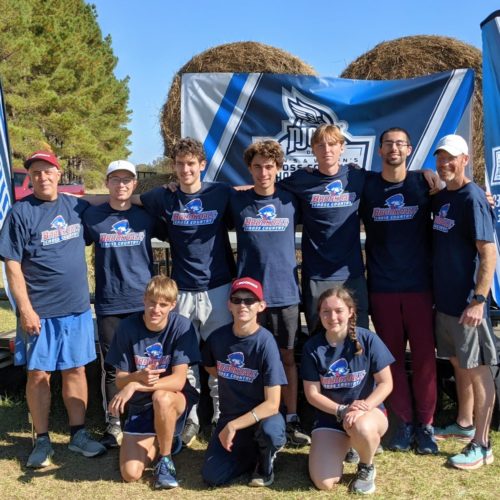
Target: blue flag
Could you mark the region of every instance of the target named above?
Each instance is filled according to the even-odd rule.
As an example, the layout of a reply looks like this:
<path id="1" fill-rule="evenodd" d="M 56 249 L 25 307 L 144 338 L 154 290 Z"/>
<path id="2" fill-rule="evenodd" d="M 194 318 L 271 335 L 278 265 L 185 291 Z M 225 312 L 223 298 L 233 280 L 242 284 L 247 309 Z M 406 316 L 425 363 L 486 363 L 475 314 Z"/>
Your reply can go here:
<path id="1" fill-rule="evenodd" d="M 5 219 L 13 203 L 13 195 L 11 177 L 10 148 L 8 137 L 6 118 L 2 86 L 0 81 L 0 230 L 2 227 Z M 3 278 L 5 290 L 12 304 L 13 302 L 8 289 L 7 280 L 5 276 L 5 271 L 2 263 Z"/>
<path id="2" fill-rule="evenodd" d="M 486 168 L 485 175 L 487 190 L 491 192 L 495 200 L 495 209 L 497 222 L 496 227 L 497 261 L 497 266 L 492 287 L 492 294 L 496 303 L 500 305 L 500 254 L 499 250 L 500 228 L 499 222 L 500 218 L 500 10 L 490 15 L 481 24 L 483 48 L 483 98 L 484 120 L 484 147 Z"/>
<path id="3" fill-rule="evenodd" d="M 183 75 L 181 91 L 181 135 L 196 138 L 203 143 L 207 156 L 207 167 L 204 173 L 204 181 L 222 180 L 233 185 L 251 184 L 251 178 L 243 159 L 243 150 L 255 140 L 274 139 L 280 143 L 286 156 L 281 176 L 285 177 L 303 166 L 315 166 L 315 159 L 311 150 L 310 138 L 315 129 L 323 123 L 334 123 L 341 128 L 346 138 L 346 146 L 342 161 L 355 163 L 369 170 L 380 171 L 381 162 L 377 152 L 379 135 L 389 127 L 404 127 L 411 135 L 413 151 L 408 163 L 408 169 L 436 168 L 432 152 L 439 138 L 450 133 L 459 133 L 471 143 L 471 115 L 474 74 L 469 68 L 456 70 L 407 80 L 383 81 L 365 81 L 304 76 L 252 73 L 196 73 Z"/>

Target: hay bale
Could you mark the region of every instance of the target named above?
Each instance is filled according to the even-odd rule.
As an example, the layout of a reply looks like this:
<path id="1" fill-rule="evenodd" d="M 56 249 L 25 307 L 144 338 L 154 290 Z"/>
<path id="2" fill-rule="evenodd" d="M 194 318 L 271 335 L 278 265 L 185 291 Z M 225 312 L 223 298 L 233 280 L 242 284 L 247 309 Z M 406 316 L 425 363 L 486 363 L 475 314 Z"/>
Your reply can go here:
<path id="1" fill-rule="evenodd" d="M 160 174 L 149 177 L 144 179 L 139 179 L 137 187 L 133 194 L 141 194 L 146 192 L 156 187 L 161 186 L 170 182 L 176 181 L 175 174 L 172 173 Z"/>
<path id="2" fill-rule="evenodd" d="M 473 111 L 473 123 L 474 179 L 480 184 L 484 183 L 484 171 L 483 114 L 482 81 L 482 56 L 480 50 L 457 39 L 440 36 L 428 36 L 423 35 L 405 37 L 381 43 L 352 62 L 341 74 L 342 78 L 376 80 L 407 79 L 460 68 L 472 68 L 475 72 L 475 85 Z"/>
<path id="3" fill-rule="evenodd" d="M 237 42 L 222 45 L 211 48 L 194 57 L 179 70 L 174 77 L 165 103 L 162 109 L 160 122 L 162 135 L 164 142 L 164 149 L 166 157 L 174 142 L 180 137 L 180 110 L 181 76 L 185 73 L 241 72 L 245 73 L 254 72 L 291 74 L 312 75 L 317 74 L 313 68 L 289 53 L 271 46 L 255 42 Z"/>

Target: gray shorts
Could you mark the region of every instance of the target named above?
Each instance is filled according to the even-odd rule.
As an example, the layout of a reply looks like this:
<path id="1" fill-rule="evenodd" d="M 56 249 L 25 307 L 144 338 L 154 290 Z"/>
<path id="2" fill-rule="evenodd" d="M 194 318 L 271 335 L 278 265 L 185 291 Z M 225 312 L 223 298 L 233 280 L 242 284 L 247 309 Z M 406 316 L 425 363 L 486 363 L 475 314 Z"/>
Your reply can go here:
<path id="1" fill-rule="evenodd" d="M 205 291 L 197 292 L 180 290 L 178 296 L 176 310 L 179 314 L 191 320 L 196 329 L 198 336 L 198 340 L 202 339 L 206 340 L 212 332 L 220 327 L 232 322 L 232 316 L 228 308 L 228 302 L 231 284 L 227 284 Z"/>
<path id="2" fill-rule="evenodd" d="M 437 350 L 437 356 L 441 358 L 447 358 L 456 357 L 461 368 L 468 369 L 483 365 L 497 365 L 498 361 L 493 329 L 489 318 L 483 320 L 479 326 L 475 327 L 466 326 L 459 323 L 459 317 L 452 316 L 436 311 L 435 327 Z"/>

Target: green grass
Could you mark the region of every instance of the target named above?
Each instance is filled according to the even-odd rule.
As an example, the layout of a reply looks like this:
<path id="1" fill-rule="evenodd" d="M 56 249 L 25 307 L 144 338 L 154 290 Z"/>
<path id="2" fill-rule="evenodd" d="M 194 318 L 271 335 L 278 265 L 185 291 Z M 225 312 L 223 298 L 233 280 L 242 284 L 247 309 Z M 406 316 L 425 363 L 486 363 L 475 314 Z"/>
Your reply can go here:
<path id="1" fill-rule="evenodd" d="M 118 450 L 112 450 L 102 457 L 88 459 L 74 454 L 67 449 L 66 416 L 59 397 L 54 398 L 52 411 L 51 436 L 55 450 L 54 465 L 39 471 L 28 470 L 24 465 L 31 449 L 31 436 L 25 403 L 21 396 L 0 401 L 0 463 L 2 472 L 1 489 L 3 498 L 49 498 L 138 499 L 157 498 L 166 494 L 151 489 L 151 471 L 148 470 L 143 481 L 133 484 L 125 484 L 121 482 L 118 466 Z M 419 456 L 412 453 L 396 453 L 386 452 L 376 457 L 377 473 L 377 498 L 411 499 L 460 498 L 489 499 L 498 498 L 500 468 L 496 463 L 471 472 L 454 470 L 444 466 L 447 456 L 460 450 L 463 444 L 452 440 L 444 443 L 439 456 Z M 168 493 L 168 497 L 188 499 L 209 498 L 255 498 L 278 499 L 329 498 L 333 493 L 319 492 L 312 486 L 307 473 L 307 448 L 302 450 L 286 449 L 279 454 L 276 463 L 276 482 L 269 488 L 255 490 L 247 487 L 245 477 L 228 487 L 210 489 L 205 486 L 200 475 L 206 443 L 196 442 L 194 448 L 185 450 L 174 459 L 181 485 L 177 490 Z M 95 393 L 88 415 L 89 428 L 95 432 L 101 431 L 102 412 L 97 405 L 98 398 Z M 353 498 L 348 492 L 348 484 L 355 471 L 355 465 L 346 465 L 344 478 L 334 492 L 335 498 Z M 495 456 L 500 458 L 500 433 L 492 432 L 492 438 Z M 54 385 L 54 393 L 60 392 L 57 380 Z M 92 391 L 98 392 L 95 386 Z"/>

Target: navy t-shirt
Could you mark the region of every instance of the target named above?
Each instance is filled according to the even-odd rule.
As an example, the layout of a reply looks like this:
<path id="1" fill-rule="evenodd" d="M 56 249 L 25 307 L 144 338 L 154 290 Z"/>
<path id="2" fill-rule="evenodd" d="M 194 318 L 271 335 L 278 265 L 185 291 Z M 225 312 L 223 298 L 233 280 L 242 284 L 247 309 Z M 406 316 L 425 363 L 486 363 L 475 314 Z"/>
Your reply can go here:
<path id="1" fill-rule="evenodd" d="M 474 182 L 470 182 L 460 189 L 452 191 L 444 189 L 434 197 L 432 205 L 433 217 L 433 269 L 434 297 L 437 310 L 452 316 L 460 316 L 474 295 L 475 277 L 479 263 L 479 258 L 476 246 L 477 241 L 494 242 L 495 216 L 486 199 L 485 194 Z M 489 312 L 485 306 L 485 315 Z"/>
<path id="2" fill-rule="evenodd" d="M 106 203 L 101 205 L 91 207 L 84 213 L 85 235 L 87 243 L 95 243 L 95 312 L 100 315 L 123 314 L 142 310 L 144 306 L 143 302 L 144 290 L 153 273 L 153 257 L 151 243 L 151 238 L 158 236 L 157 226 L 160 224 L 160 220 L 152 216 L 142 208 L 134 206 L 127 210 L 116 210 Z"/>
<path id="3" fill-rule="evenodd" d="M 221 418 L 225 420 L 231 420 L 246 413 L 260 404 L 265 400 L 264 387 L 270 387 L 278 385 L 286 385 L 287 381 L 276 342 L 272 334 L 267 330 L 261 327 L 253 334 L 245 337 L 237 337 L 233 332 L 233 324 L 228 324 L 214 331 L 210 336 L 202 349 L 203 366 L 216 367 L 218 378 Z"/>
<path id="4" fill-rule="evenodd" d="M 175 192 L 160 187 L 141 195 L 141 201 L 148 212 L 153 215 L 163 217 L 167 224 L 169 241 L 172 254 L 172 276 L 181 291 L 205 291 L 231 282 L 235 274 L 235 265 L 226 228 L 225 214 L 227 210 L 232 189 L 229 185 L 221 183 L 203 183 L 199 192 L 192 194 L 186 194 L 179 189 Z"/>
<path id="5" fill-rule="evenodd" d="M 367 172 L 360 208 L 360 213 L 365 226 L 366 236 L 365 248 L 367 261 L 368 287 L 371 292 L 419 292 L 431 290 L 432 286 L 431 281 L 431 199 L 427 182 L 421 173 L 409 171 L 404 181 L 396 183 L 385 181 L 380 173 Z"/>
<path id="6" fill-rule="evenodd" d="M 90 308 L 84 236 L 82 221 L 82 214 L 90 206 L 87 202 L 76 197 L 61 195 L 54 201 L 43 201 L 31 195 L 15 203 L 5 222 L 0 235 L 0 256 L 3 260 L 8 259 L 20 262 L 25 279 L 29 298 L 34 309 L 41 318 L 49 318 L 82 313 Z"/>
<path id="7" fill-rule="evenodd" d="M 376 385 L 373 375 L 391 364 L 395 361 L 393 356 L 379 337 L 372 332 L 363 328 L 356 327 L 357 338 L 363 349 L 362 354 L 355 355 L 356 347 L 347 337 L 343 343 L 335 347 L 331 346 L 326 339 L 325 333 L 321 332 L 315 335 L 304 344 L 301 365 L 301 376 L 304 381 L 320 382 L 320 393 L 339 404 L 350 404 L 355 400 L 366 399 L 373 391 Z M 317 414 L 327 414 L 324 412 L 316 408 Z"/>
<path id="8" fill-rule="evenodd" d="M 278 307 L 299 304 L 299 295 L 297 269 L 295 253 L 295 228 L 297 213 L 297 203 L 293 194 L 277 188 L 274 194 L 269 196 L 260 196 L 253 190 L 233 192 L 230 203 L 230 209 L 231 221 L 236 230 L 238 251 L 237 268 L 238 277 L 249 276 L 261 282 L 268 307 Z"/>
<path id="9" fill-rule="evenodd" d="M 360 238 L 359 203 L 365 180 L 366 171 L 349 165 L 341 165 L 337 174 L 333 176 L 324 175 L 317 170 L 311 172 L 299 170 L 279 182 L 279 186 L 294 193 L 300 201 L 301 213 L 303 224 L 302 249 L 303 256 L 302 271 L 306 279 L 343 281 L 349 278 L 356 278 L 363 275 L 364 267 L 362 259 Z"/>
<path id="10" fill-rule="evenodd" d="M 159 376 L 164 377 L 172 374 L 172 367 L 184 364 L 192 365 L 200 362 L 200 354 L 195 330 L 190 320 L 173 312 L 169 313 L 168 322 L 164 330 L 157 332 L 150 331 L 143 322 L 143 312 L 138 312 L 124 319 L 120 322 L 109 349 L 105 361 L 119 370 L 130 373 L 142 370 L 149 366 L 153 368 L 167 370 Z M 152 404 L 152 393 L 136 391 L 129 402 L 129 413 L 134 414 L 142 412 Z M 187 380 L 182 392 L 189 392 L 197 399 L 197 393 Z"/>

